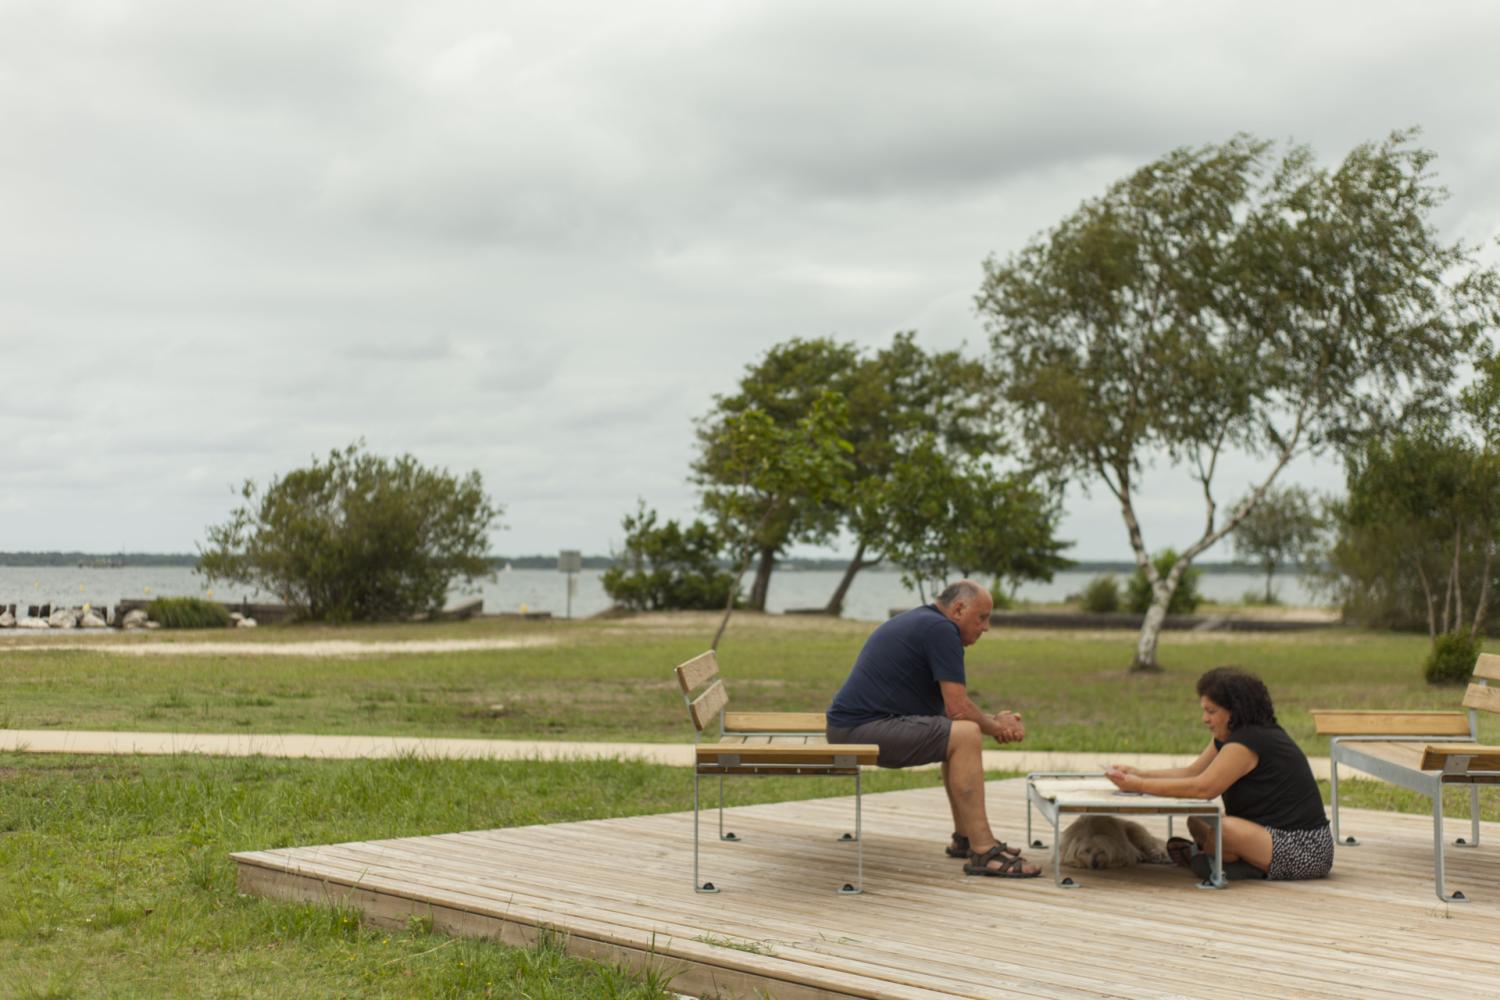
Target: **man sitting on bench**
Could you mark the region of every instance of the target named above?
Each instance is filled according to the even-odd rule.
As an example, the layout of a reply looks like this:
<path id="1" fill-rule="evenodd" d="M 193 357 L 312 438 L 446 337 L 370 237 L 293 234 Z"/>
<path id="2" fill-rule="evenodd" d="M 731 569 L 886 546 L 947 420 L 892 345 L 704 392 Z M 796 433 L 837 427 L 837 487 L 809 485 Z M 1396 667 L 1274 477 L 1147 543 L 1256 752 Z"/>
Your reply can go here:
<path id="1" fill-rule="evenodd" d="M 1008 712 L 986 715 L 967 696 L 963 651 L 988 630 L 993 599 L 985 588 L 970 580 L 961 580 L 948 586 L 933 603 L 897 615 L 876 628 L 859 653 L 850 675 L 827 711 L 827 742 L 878 744 L 880 767 L 899 768 L 939 762 L 956 829 L 945 853 L 966 860 L 964 871 L 971 875 L 1019 878 L 1038 876 L 1041 870 L 994 837 L 985 812 L 982 738 L 989 734 L 1000 743 L 1021 741 L 1026 735 L 1019 715 Z"/>

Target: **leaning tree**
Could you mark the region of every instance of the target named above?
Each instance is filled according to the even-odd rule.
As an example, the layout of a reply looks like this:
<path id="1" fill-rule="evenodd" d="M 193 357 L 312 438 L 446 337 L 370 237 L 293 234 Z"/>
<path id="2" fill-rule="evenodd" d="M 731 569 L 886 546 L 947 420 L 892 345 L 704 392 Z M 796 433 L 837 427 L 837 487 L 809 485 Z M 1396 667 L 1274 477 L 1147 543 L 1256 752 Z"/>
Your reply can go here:
<path id="1" fill-rule="evenodd" d="M 1414 146 L 1412 133 L 1397 133 L 1381 143 L 1360 145 L 1338 167 L 1321 167 L 1307 147 L 1276 148 L 1245 135 L 1216 146 L 1178 149 L 1128 176 L 1005 260 L 988 259 L 977 305 L 990 333 L 997 379 L 1019 416 L 1033 458 L 1063 475 L 1102 485 L 1117 499 L 1132 550 L 1155 595 L 1139 635 L 1131 670 L 1158 670 L 1157 642 L 1171 595 L 1190 563 L 1245 518 L 1295 456 L 1344 443 L 1440 397 L 1496 311 L 1497 277 L 1478 263 L 1473 247 L 1442 240 L 1431 219 L 1445 195 L 1428 171 L 1433 154 Z M 1152 563 L 1136 506 L 1161 461 L 1186 470 L 1202 491 L 1202 528 L 1165 574 Z M 1259 459 L 1262 468 L 1246 498 L 1222 514 L 1215 493 L 1215 474 L 1232 451 Z"/>

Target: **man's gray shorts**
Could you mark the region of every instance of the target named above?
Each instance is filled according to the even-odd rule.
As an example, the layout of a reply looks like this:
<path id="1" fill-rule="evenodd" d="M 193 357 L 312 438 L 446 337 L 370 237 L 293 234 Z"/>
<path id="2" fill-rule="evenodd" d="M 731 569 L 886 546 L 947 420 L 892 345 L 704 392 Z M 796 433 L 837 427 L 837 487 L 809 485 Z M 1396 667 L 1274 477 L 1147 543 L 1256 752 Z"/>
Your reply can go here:
<path id="1" fill-rule="evenodd" d="M 827 726 L 826 737 L 829 744 L 848 743 L 877 744 L 880 748 L 877 764 L 885 768 L 902 768 L 939 762 L 945 759 L 952 721 L 944 716 L 903 716 L 872 721 L 850 728 Z"/>

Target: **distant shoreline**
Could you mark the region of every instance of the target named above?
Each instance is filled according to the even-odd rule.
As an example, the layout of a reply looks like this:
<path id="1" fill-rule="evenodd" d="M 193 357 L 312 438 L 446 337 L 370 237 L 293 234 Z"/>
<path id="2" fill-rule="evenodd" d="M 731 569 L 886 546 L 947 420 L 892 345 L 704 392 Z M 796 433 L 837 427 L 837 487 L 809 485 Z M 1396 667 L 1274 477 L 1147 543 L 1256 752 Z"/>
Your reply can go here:
<path id="1" fill-rule="evenodd" d="M 108 568 L 170 566 L 196 567 L 200 558 L 196 553 L 145 553 L 135 552 L 95 553 L 74 551 L 16 552 L 0 552 L 0 567 L 61 567 Z M 837 557 L 790 557 L 777 562 L 777 570 L 842 571 L 847 567 L 849 559 Z M 516 569 L 557 569 L 557 555 L 536 554 L 519 556 L 495 555 L 489 560 L 498 571 L 508 565 Z M 1131 575 L 1135 570 L 1135 563 L 1127 560 L 1079 560 L 1067 568 L 1068 572 Z M 1264 574 L 1259 564 L 1232 561 L 1196 561 L 1192 565 L 1204 573 Z M 615 564 L 615 557 L 604 555 L 582 556 L 582 568 L 594 570 L 607 569 Z M 1284 566 L 1279 568 L 1278 575 L 1299 575 L 1317 571 L 1320 567 Z M 897 568 L 886 563 L 866 568 L 863 572 L 898 572 Z"/>

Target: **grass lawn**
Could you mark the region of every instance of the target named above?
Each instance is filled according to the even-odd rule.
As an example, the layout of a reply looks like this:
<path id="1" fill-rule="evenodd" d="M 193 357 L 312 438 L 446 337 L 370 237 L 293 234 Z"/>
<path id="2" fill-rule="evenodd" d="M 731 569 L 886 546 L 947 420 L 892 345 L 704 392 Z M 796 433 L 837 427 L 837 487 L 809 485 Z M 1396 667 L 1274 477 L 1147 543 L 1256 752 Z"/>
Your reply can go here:
<path id="1" fill-rule="evenodd" d="M 554 941 L 527 950 L 429 935 L 420 925 L 395 933 L 364 927 L 352 912 L 238 896 L 228 852 L 680 810 L 689 806 L 690 775 L 684 770 L 629 762 L 337 761 L 0 755 L 0 993 L 22 997 L 664 997 L 669 983 L 567 958 Z M 346 629 L 269 628 L 243 633 L 150 636 L 150 642 L 549 638 L 552 646 L 324 659 L 224 654 L 144 657 L 101 651 L 0 649 L 0 726 L 685 741 L 690 733 L 670 667 L 706 647 L 713 616 L 664 616 L 627 622 L 474 623 Z M 1036 749 L 1195 752 L 1205 743 L 1191 683 L 1203 668 L 1232 661 L 1267 679 L 1285 725 L 1311 754 L 1327 752 L 1310 731 L 1310 706 L 1456 708 L 1459 688 L 1428 688 L 1419 677 L 1425 638 L 1333 629 L 1288 635 L 1165 635 L 1161 675 L 1126 677 L 1133 634 L 993 632 L 968 652 L 970 685 L 981 705 L 1022 710 Z M 739 615 L 720 655 L 738 708 L 821 709 L 840 683 L 871 624 Z M 736 783 L 737 803 L 846 793 L 835 783 L 764 780 Z M 1381 783 L 1348 783 L 1349 805 L 1425 812 L 1425 802 Z M 871 774 L 870 791 L 926 786 L 939 778 L 929 772 Z M 1484 816 L 1500 821 L 1500 797 L 1484 795 Z M 1466 817 L 1466 800 L 1455 792 L 1448 814 Z M 1500 743 L 1500 728 L 1488 721 L 1484 739 Z"/>
<path id="2" fill-rule="evenodd" d="M 674 741 L 690 735 L 670 667 L 705 648 L 715 623 L 713 615 L 675 615 L 623 621 L 518 623 L 490 620 L 433 627 L 263 628 L 252 633 L 193 633 L 151 637 L 151 641 L 301 642 L 335 638 L 369 641 L 407 638 L 546 639 L 551 645 L 500 650 L 368 655 L 357 658 L 255 657 L 229 653 L 142 657 L 106 651 L 8 650 L 0 641 L 0 727 L 268 733 L 279 732 L 581 740 Z M 1029 725 L 1028 749 L 1196 752 L 1206 741 L 1191 685 L 1200 671 L 1231 662 L 1258 672 L 1269 684 L 1283 724 L 1310 754 L 1326 754 L 1326 742 L 1313 736 L 1309 707 L 1457 708 L 1461 689 L 1425 685 L 1419 672 L 1428 642 L 1421 636 L 1329 629 L 1293 634 L 1165 633 L 1160 654 L 1167 669 L 1158 675 L 1126 676 L 1135 633 L 992 631 L 967 653 L 970 690 L 981 707 L 1020 709 Z M 768 710 L 816 710 L 825 708 L 873 624 L 739 614 L 720 649 L 721 661 L 736 708 Z M 1500 725 L 1488 719 L 1484 737 L 1500 742 Z"/>

